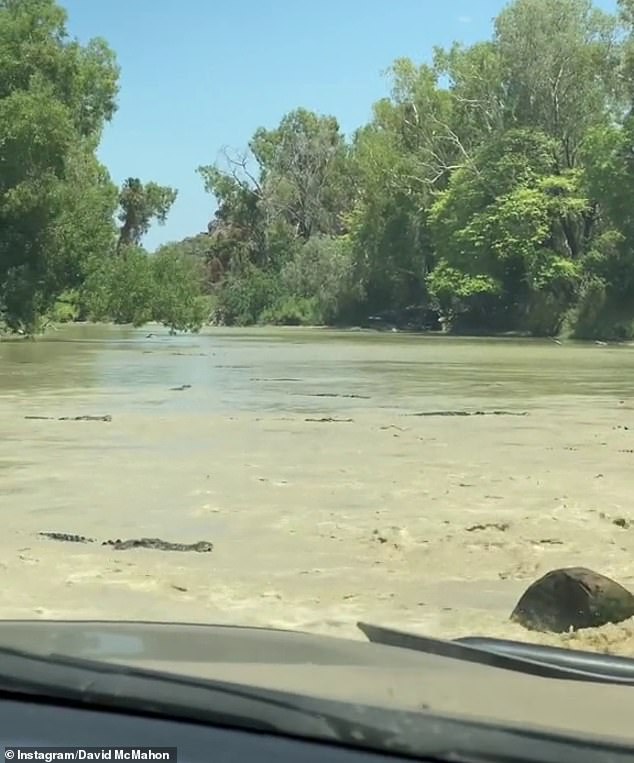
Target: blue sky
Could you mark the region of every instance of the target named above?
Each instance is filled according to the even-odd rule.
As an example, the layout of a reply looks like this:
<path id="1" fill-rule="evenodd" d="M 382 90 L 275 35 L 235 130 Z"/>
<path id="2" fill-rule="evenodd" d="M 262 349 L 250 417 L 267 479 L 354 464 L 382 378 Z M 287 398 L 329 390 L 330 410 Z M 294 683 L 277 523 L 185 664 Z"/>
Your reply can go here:
<path id="1" fill-rule="evenodd" d="M 60 0 L 69 13 L 69 32 L 83 41 L 96 36 L 104 37 L 116 53 L 121 69 L 119 109 L 105 133 L 99 154 L 117 183 L 131 175 L 176 187 L 180 193 L 165 226 L 155 226 L 144 241 L 149 248 L 203 231 L 214 210 L 213 198 L 206 194 L 195 168 L 215 161 L 223 147 L 244 148 L 257 126 L 274 127 L 286 112 L 300 106 L 336 116 L 347 134 L 368 120 L 372 103 L 387 94 L 388 84 L 383 72 L 395 58 L 406 56 L 418 61 L 429 60 L 434 45 L 448 46 L 454 39 L 470 43 L 490 36 L 493 18 L 507 2 L 499 0 L 267 0 Z M 600 0 L 596 5 L 612 11 L 616 0 Z"/>

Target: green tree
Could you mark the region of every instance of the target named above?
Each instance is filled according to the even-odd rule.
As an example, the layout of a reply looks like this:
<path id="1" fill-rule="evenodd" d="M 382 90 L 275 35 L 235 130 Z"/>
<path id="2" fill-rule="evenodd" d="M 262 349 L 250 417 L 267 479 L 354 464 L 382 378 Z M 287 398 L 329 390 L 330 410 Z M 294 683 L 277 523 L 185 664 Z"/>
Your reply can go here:
<path id="1" fill-rule="evenodd" d="M 634 156 L 631 149 L 634 144 L 634 118 L 629 116 L 623 124 L 598 129 L 590 133 L 584 144 L 583 154 L 588 192 L 596 207 L 599 221 L 598 234 L 584 257 L 584 285 L 575 328 L 576 336 L 592 338 L 630 338 L 634 333 Z"/>
<path id="2" fill-rule="evenodd" d="M 508 100 L 508 85 L 505 79 L 504 62 L 498 45 L 493 41 L 483 41 L 468 47 L 455 42 L 448 50 L 437 48 L 434 55 L 434 66 L 437 77 L 442 77 L 447 83 L 449 111 L 444 118 L 444 140 L 454 161 L 461 163 L 469 160 L 470 154 L 483 143 L 501 134 L 512 122 Z"/>
<path id="3" fill-rule="evenodd" d="M 124 182 L 119 195 L 119 220 L 121 224 L 117 248 L 119 252 L 130 246 L 140 246 L 143 237 L 148 231 L 154 219 L 163 225 L 171 208 L 177 197 L 177 191 L 167 186 L 161 186 L 153 182 L 143 183 L 137 178 L 129 178 Z"/>
<path id="4" fill-rule="evenodd" d="M 579 149 L 588 130 L 606 123 L 612 116 L 621 114 L 622 98 L 619 73 L 620 51 L 617 21 L 614 17 L 595 8 L 590 0 L 515 0 L 500 13 L 495 22 L 495 43 L 500 55 L 502 77 L 506 92 L 507 126 L 534 127 L 557 141 L 562 162 L 567 169 L 577 166 Z"/>
<path id="5" fill-rule="evenodd" d="M 346 180 L 347 147 L 336 119 L 330 116 L 322 116 L 304 109 L 298 109 L 285 116 L 275 130 L 258 129 L 250 142 L 250 148 L 260 168 L 260 187 L 263 206 L 269 221 L 281 218 L 291 225 L 299 237 L 305 240 L 317 234 L 331 235 L 341 231 L 341 214 L 345 207 L 351 190 Z"/>
<path id="6" fill-rule="evenodd" d="M 484 146 L 476 155 L 474 164 L 463 167 L 452 176 L 448 189 L 440 194 L 431 211 L 431 221 L 435 244 L 442 268 L 429 278 L 430 289 L 440 302 L 446 302 L 453 282 L 458 301 L 473 300 L 470 321 L 490 330 L 524 328 L 539 334 L 557 333 L 574 298 L 581 274 L 580 257 L 585 251 L 590 230 L 591 205 L 583 193 L 579 174 L 572 171 L 558 173 L 557 152 L 553 139 L 532 130 L 511 130 L 496 141 Z"/>
<path id="7" fill-rule="evenodd" d="M 0 0 L 0 212 L 0 317 L 12 328 L 35 329 L 41 317 L 65 288 L 82 271 L 82 261 L 91 247 L 81 239 L 90 234 L 85 224 L 87 214 L 97 213 L 93 222 L 95 239 L 102 242 L 112 233 L 112 198 L 108 183 L 93 156 L 103 124 L 114 114 L 118 72 L 112 53 L 99 39 L 83 46 L 67 36 L 65 12 L 52 0 Z M 87 200 L 72 187 L 77 184 L 87 190 L 95 174 L 103 178 L 101 188 Z M 74 217 L 79 220 L 76 232 L 70 230 Z"/>
<path id="8" fill-rule="evenodd" d="M 289 282 L 282 277 L 285 267 L 297 262 L 305 242 L 313 237 L 341 235 L 345 232 L 346 214 L 350 209 L 356 186 L 348 147 L 334 118 L 321 116 L 304 109 L 299 109 L 286 115 L 275 130 L 257 129 L 249 145 L 249 152 L 242 154 L 224 154 L 224 163 L 198 167 L 206 189 L 216 198 L 217 207 L 209 228 L 207 259 L 217 301 L 216 319 L 232 323 L 254 323 L 267 315 L 272 321 L 286 313 L 291 320 L 307 321 L 310 313 L 299 294 L 289 293 Z"/>
<path id="9" fill-rule="evenodd" d="M 187 254 L 172 246 L 167 246 L 161 248 L 152 259 L 152 267 L 155 290 L 153 298 L 152 319 L 168 327 L 173 331 L 197 331 L 209 318 L 209 302 L 204 295 L 204 286 L 205 276 L 204 263 L 199 259 Z"/>
<path id="10" fill-rule="evenodd" d="M 208 260 L 219 280 L 226 273 L 239 272 L 250 264 L 263 267 L 268 264 L 268 253 L 266 249 L 266 236 L 264 215 L 261 203 L 261 190 L 257 180 L 246 169 L 246 158 L 227 157 L 227 168 L 221 168 L 216 165 L 199 166 L 198 172 L 203 179 L 205 190 L 216 198 L 217 208 L 213 219 L 209 225 L 209 245 Z"/>
<path id="11" fill-rule="evenodd" d="M 280 276 L 285 295 L 292 295 L 291 302 L 299 300 L 304 309 L 299 312 L 296 323 L 332 324 L 355 315 L 358 304 L 364 296 L 361 285 L 356 278 L 349 236 L 334 237 L 318 236 L 310 239 L 296 252 L 294 257 L 285 263 Z M 289 297 L 283 297 L 283 303 L 288 305 Z"/>
<path id="12" fill-rule="evenodd" d="M 136 248 L 153 221 L 163 222 L 176 195 L 171 189 L 130 178 L 119 192 L 119 247 L 131 261 L 126 264 L 103 264 L 113 240 L 106 221 L 112 200 L 111 183 L 90 160 L 93 143 L 77 152 L 75 134 L 97 135 L 108 109 L 67 111 L 60 96 L 48 122 L 31 135 L 31 123 L 42 122 L 58 87 L 29 75 L 24 81 L 33 91 L 29 102 L 7 100 L 0 114 L 38 173 L 37 185 L 6 149 L 7 179 L 20 190 L 0 197 L 8 216 L 23 220 L 7 237 L 14 251 L 47 251 L 47 277 L 14 269 L 5 277 L 5 296 L 32 293 L 35 312 L 57 288 L 87 281 L 96 307 L 120 320 L 145 321 L 147 314 L 174 327 L 193 328 L 202 321 L 202 288 L 213 294 L 217 320 L 229 323 L 279 322 L 298 323 L 355 320 L 377 311 L 433 306 L 450 329 L 476 331 L 522 330 L 542 335 L 556 333 L 569 317 L 578 334 L 589 335 L 611 324 L 622 335 L 634 316 L 634 238 L 631 104 L 634 94 L 634 0 L 620 0 L 620 18 L 601 12 L 588 0 L 512 0 L 495 20 L 492 39 L 435 50 L 431 65 L 398 58 L 389 70 L 391 92 L 374 106 L 371 120 L 347 142 L 336 119 L 299 108 L 287 113 L 274 129 L 258 128 L 244 154 L 225 154 L 224 161 L 197 170 L 217 206 L 207 232 L 163 249 L 154 260 Z M 95 67 L 93 88 L 80 78 L 72 91 L 103 104 L 109 87 L 108 50 L 98 43 L 80 50 L 85 73 Z M 136 309 L 122 291 L 128 282 L 134 285 Z M 100 219 L 100 234 L 93 239 L 87 220 Z M 31 0 L 23 6 L 53 10 L 53 4 Z M 62 186 L 72 168 L 75 189 Z"/>
<path id="13" fill-rule="evenodd" d="M 117 237 L 113 214 L 117 204 L 117 189 L 105 168 L 97 160 L 89 147 L 79 144 L 70 150 L 67 165 L 66 181 L 60 190 L 60 212 L 54 227 L 54 245 L 50 253 L 57 253 L 55 263 L 57 267 L 56 291 L 79 288 L 90 269 L 92 262 L 104 260 L 111 256 L 115 249 Z"/>
<path id="14" fill-rule="evenodd" d="M 111 257 L 93 262 L 93 266 L 86 276 L 81 293 L 82 312 L 92 320 L 101 322 L 112 321 L 116 323 L 140 326 L 150 321 L 153 316 L 154 297 L 156 292 L 151 258 L 140 247 L 128 247 L 122 257 Z"/>
<path id="15" fill-rule="evenodd" d="M 418 67 L 406 58 L 395 62 L 389 73 L 392 81 L 391 97 L 375 103 L 373 121 L 355 135 L 353 155 L 358 186 L 353 210 L 347 217 L 356 272 L 365 292 L 365 315 L 390 308 L 397 309 L 427 302 L 426 277 L 433 266 L 435 258 L 429 237 L 428 214 L 435 192 L 444 186 L 456 162 L 457 139 L 451 128 L 451 104 L 448 94 L 439 87 L 437 72 L 429 66 Z"/>
<path id="16" fill-rule="evenodd" d="M 96 321 L 112 321 L 119 324 L 129 324 L 140 326 L 151 321 L 161 323 L 174 331 L 197 331 L 208 318 L 209 306 L 204 294 L 202 264 L 193 257 L 182 254 L 170 247 L 165 247 L 156 255 L 148 255 L 141 247 L 128 247 L 120 257 L 110 257 L 94 261 L 84 280 L 80 293 L 80 303 L 83 314 Z"/>

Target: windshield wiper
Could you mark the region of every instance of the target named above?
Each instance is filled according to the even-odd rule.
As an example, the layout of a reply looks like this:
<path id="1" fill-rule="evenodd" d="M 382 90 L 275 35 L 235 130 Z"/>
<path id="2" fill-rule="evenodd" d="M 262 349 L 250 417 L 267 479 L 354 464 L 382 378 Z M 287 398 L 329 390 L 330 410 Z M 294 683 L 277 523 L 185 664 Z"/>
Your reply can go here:
<path id="1" fill-rule="evenodd" d="M 426 637 L 366 623 L 360 622 L 356 624 L 371 642 L 484 665 L 547 678 L 634 686 L 634 660 L 628 658 L 492 638 L 469 637 L 448 641 Z"/>
<path id="2" fill-rule="evenodd" d="M 47 701 L 88 709 L 156 717 L 305 739 L 433 761 L 513 763 L 619 763 L 632 760 L 633 746 L 578 736 L 572 737 L 545 731 L 459 719 L 423 712 L 408 711 L 335 701 L 221 681 L 201 679 L 169 673 L 58 655 L 40 655 L 2 646 L 0 650 L 0 699 Z"/>

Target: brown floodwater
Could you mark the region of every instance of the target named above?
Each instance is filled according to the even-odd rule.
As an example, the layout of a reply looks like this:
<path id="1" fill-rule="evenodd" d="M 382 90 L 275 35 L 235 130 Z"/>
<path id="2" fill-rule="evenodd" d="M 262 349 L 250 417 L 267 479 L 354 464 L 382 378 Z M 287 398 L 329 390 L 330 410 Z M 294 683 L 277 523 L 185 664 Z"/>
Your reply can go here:
<path id="1" fill-rule="evenodd" d="M 34 341 L 0 342 L 0 503 L 5 520 L 0 567 L 0 616 L 108 617 L 255 623 L 353 635 L 359 618 L 447 637 L 472 633 L 536 638 L 508 623 L 508 614 L 521 591 L 537 576 L 556 566 L 588 565 L 630 586 L 634 581 L 634 519 L 630 500 L 634 462 L 634 351 L 633 347 L 509 339 L 472 339 L 316 329 L 209 329 L 196 336 L 172 336 L 158 327 L 71 326 Z M 143 536 L 178 542 L 213 541 L 211 555 L 141 550 L 116 552 L 100 545 L 100 540 Z M 571 637 L 542 637 L 634 653 L 633 628 L 627 623 Z M 40 531 L 78 533 L 97 540 L 87 544 L 58 543 L 37 536 Z M 449 411 L 505 415 L 418 416 Z M 61 420 L 79 416 L 110 416 L 110 421 Z"/>

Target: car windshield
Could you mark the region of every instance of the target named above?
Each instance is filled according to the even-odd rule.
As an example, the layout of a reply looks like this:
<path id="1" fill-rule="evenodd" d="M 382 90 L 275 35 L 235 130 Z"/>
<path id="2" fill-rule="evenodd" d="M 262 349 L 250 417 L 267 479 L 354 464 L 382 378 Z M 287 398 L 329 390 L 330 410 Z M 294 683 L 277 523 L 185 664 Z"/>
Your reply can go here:
<path id="1" fill-rule="evenodd" d="M 4 509 L 0 619 L 136 620 L 262 626 L 366 640 L 357 622 L 434 638 L 491 637 L 634 657 L 634 390 L 634 2 L 630 0 L 445 0 L 274 2 L 0 0 L 0 502 Z"/>

